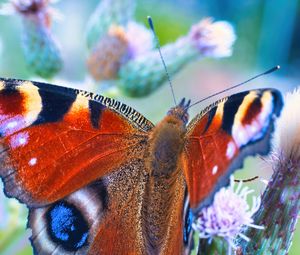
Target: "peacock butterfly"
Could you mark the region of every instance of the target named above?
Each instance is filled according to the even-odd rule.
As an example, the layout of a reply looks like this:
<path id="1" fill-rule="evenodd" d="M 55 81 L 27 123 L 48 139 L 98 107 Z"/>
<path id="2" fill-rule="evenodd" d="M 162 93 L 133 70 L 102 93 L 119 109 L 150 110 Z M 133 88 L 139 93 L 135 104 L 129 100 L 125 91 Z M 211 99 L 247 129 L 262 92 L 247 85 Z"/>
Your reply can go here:
<path id="1" fill-rule="evenodd" d="M 4 190 L 7 196 L 16 198 L 29 207 L 28 225 L 32 232 L 31 241 L 35 254 L 178 254 L 189 253 L 190 217 L 187 217 L 187 210 L 195 214 L 203 207 L 210 204 L 216 191 L 228 184 L 229 177 L 235 169 L 240 168 L 246 155 L 265 154 L 269 151 L 269 142 L 273 127 L 273 119 L 279 115 L 283 104 L 281 94 L 275 89 L 261 89 L 242 92 L 222 99 L 207 107 L 188 124 L 188 109 L 190 102 L 183 99 L 176 107 L 170 109 L 165 118 L 156 127 L 138 112 L 126 105 L 110 98 L 80 90 L 42 83 L 10 79 L 0 79 L 0 106 L 1 164 L 0 175 L 4 183 Z"/>

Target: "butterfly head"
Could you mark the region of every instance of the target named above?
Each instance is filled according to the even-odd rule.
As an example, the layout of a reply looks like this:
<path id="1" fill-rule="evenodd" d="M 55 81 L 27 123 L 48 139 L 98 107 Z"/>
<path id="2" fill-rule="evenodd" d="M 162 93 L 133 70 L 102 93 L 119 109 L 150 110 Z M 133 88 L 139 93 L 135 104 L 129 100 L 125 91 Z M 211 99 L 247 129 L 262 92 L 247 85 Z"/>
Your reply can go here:
<path id="1" fill-rule="evenodd" d="M 168 111 L 167 115 L 171 115 L 176 117 L 184 122 L 184 124 L 187 124 L 189 118 L 188 109 L 191 103 L 191 100 L 187 100 L 184 98 L 183 98 L 178 105 L 172 108 Z"/>

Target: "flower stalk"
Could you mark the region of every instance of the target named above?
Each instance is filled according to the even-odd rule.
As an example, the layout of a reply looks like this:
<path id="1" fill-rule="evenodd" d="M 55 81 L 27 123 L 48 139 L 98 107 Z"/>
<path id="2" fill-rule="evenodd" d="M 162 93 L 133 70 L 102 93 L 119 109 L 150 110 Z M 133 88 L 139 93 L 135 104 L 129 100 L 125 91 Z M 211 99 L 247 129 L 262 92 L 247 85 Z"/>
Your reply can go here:
<path id="1" fill-rule="evenodd" d="M 136 97 L 140 97 L 148 95 L 162 85 L 167 79 L 164 67 L 162 64 L 159 54 L 156 49 L 149 52 L 136 58 L 121 66 L 119 72 L 119 80 L 117 84 L 120 90 L 126 95 Z M 199 54 L 196 49 L 192 47 L 185 39 L 180 38 L 174 43 L 164 46 L 161 50 L 168 69 L 169 74 L 173 75 L 190 62 L 197 58 Z"/>

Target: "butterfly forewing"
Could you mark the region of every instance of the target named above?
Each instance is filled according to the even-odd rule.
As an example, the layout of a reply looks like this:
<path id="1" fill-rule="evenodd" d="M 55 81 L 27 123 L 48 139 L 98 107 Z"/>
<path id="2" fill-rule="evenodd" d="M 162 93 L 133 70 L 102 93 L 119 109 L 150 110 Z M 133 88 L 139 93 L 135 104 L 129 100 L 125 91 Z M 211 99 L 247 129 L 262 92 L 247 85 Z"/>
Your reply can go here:
<path id="1" fill-rule="evenodd" d="M 279 115 L 282 105 L 282 98 L 278 91 L 270 89 L 256 90 L 239 93 L 220 100 L 207 108 L 207 111 L 195 117 L 188 127 L 187 139 L 185 149 L 183 156 L 183 165 L 189 193 L 190 205 L 194 212 L 199 210 L 202 207 L 210 204 L 214 193 L 219 189 L 229 183 L 229 177 L 233 171 L 241 167 L 244 159 L 247 155 L 266 154 L 269 150 L 269 144 L 271 132 L 273 131 L 274 117 Z"/>
<path id="2" fill-rule="evenodd" d="M 141 158 L 147 139 L 146 129 L 151 129 L 152 124 L 131 108 L 126 110 L 126 106 L 118 102 L 102 97 L 103 104 L 93 100 L 97 95 L 85 94 L 81 91 L 45 84 L 13 80 L 2 80 L 1 84 L 0 99 L 0 109 L 1 157 L 1 167 L 0 174 L 4 181 L 6 193 L 10 196 L 15 197 L 30 206 L 37 206 L 52 203 L 66 196 L 117 168 L 124 163 L 130 162 L 132 158 Z M 137 122 L 133 122 L 132 118 L 136 118 Z"/>

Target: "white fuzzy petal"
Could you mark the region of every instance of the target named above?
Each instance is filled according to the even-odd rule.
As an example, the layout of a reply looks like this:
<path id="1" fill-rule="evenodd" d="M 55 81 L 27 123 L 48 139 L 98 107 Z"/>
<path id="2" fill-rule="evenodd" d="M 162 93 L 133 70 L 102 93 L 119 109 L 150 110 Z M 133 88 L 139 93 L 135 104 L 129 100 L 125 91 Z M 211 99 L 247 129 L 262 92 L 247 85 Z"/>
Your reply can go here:
<path id="1" fill-rule="evenodd" d="M 300 88 L 293 90 L 293 93 L 288 93 L 285 97 L 285 105 L 283 109 L 280 117 L 277 121 L 277 130 L 274 135 L 274 141 L 275 149 L 279 154 L 279 155 L 283 154 L 283 156 L 288 158 L 291 156 L 296 158 L 294 159 L 299 159 L 300 155 L 300 115 L 298 110 L 300 109 Z"/>

